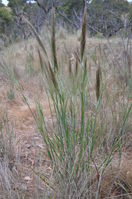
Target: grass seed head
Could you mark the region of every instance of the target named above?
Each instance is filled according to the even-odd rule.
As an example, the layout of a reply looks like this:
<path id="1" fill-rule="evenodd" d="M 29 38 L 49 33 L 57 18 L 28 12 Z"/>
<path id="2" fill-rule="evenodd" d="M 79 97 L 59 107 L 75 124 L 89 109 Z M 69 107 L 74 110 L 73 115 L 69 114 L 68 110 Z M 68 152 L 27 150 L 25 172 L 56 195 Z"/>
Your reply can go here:
<path id="1" fill-rule="evenodd" d="M 78 73 L 78 67 L 79 69 L 78 63 L 78 59 L 76 57 L 75 69 L 75 73 L 76 77 Z"/>
<path id="2" fill-rule="evenodd" d="M 41 71 L 44 72 L 44 65 L 41 53 L 39 49 L 38 50 L 38 54 L 40 63 Z"/>
<path id="3" fill-rule="evenodd" d="M 55 73 L 54 73 L 52 68 L 49 62 L 49 70 L 50 78 L 53 84 L 55 89 L 58 90 L 58 84 L 56 80 Z"/>
<path id="4" fill-rule="evenodd" d="M 101 69 L 99 64 L 97 71 L 96 72 L 96 96 L 97 102 L 99 100 L 100 94 L 101 78 Z"/>
<path id="5" fill-rule="evenodd" d="M 87 72 L 87 57 L 84 62 L 84 69 L 86 75 Z"/>
<path id="6" fill-rule="evenodd" d="M 54 66 L 54 70 L 57 71 L 58 71 L 57 55 L 56 51 L 56 47 L 55 32 L 55 11 L 53 7 L 52 12 L 52 28 L 51 43 L 52 53 Z"/>
<path id="7" fill-rule="evenodd" d="M 69 72 L 70 78 L 72 75 L 72 62 L 70 58 L 69 60 Z"/>
<path id="8" fill-rule="evenodd" d="M 81 62 L 83 59 L 85 50 L 86 42 L 86 33 L 87 23 L 86 25 L 87 21 L 87 10 L 85 5 L 83 16 L 82 22 L 82 26 L 81 41 Z"/>

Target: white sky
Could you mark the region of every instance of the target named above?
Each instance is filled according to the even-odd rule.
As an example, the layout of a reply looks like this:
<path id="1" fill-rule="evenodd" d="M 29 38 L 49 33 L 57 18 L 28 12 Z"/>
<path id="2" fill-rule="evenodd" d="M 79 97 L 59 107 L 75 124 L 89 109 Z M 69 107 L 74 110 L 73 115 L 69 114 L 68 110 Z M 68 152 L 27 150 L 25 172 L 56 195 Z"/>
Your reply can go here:
<path id="1" fill-rule="evenodd" d="M 6 6 L 8 3 L 8 1 L 6 0 L 2 0 L 2 1 Z M 128 0 L 128 2 L 132 2 L 132 0 Z"/>
<path id="2" fill-rule="evenodd" d="M 8 1 L 6 0 L 2 0 L 2 1 L 6 6 L 8 3 Z"/>

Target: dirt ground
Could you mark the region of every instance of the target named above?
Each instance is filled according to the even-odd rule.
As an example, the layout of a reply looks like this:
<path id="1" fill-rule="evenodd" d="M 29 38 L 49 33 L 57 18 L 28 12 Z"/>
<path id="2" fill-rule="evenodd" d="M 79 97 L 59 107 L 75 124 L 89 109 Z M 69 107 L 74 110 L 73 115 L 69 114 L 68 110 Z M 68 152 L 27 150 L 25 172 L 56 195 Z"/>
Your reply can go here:
<path id="1" fill-rule="evenodd" d="M 17 151 L 16 153 L 19 157 L 19 163 L 16 163 L 17 168 L 21 176 L 20 177 L 21 181 L 20 183 L 24 192 L 26 199 L 31 198 L 37 198 L 33 192 L 37 186 L 39 191 L 40 188 L 40 192 L 44 190 L 44 184 L 40 182 L 38 186 L 37 181 L 41 181 L 36 179 L 36 174 L 31 170 L 35 170 L 37 172 L 42 170 L 46 177 L 50 177 L 51 173 L 50 163 L 47 157 L 45 147 L 39 132 L 38 131 L 35 122 L 31 113 L 28 107 L 25 103 L 20 93 L 16 91 L 15 94 L 15 98 L 12 100 L 8 99 L 8 94 L 7 94 L 9 89 L 8 85 L 3 82 L 0 82 L 0 117 L 2 118 L 3 114 L 6 112 L 8 115 L 9 122 L 14 129 L 16 146 L 15 147 Z M 48 101 L 45 93 L 43 90 L 43 94 L 38 92 L 38 88 L 35 89 L 35 85 L 30 86 L 23 82 L 23 88 L 25 95 L 29 101 L 30 106 L 33 112 L 35 112 L 36 106 L 35 102 L 33 98 L 36 96 L 36 99 L 41 99 L 44 113 L 45 113 L 45 118 L 48 123 L 50 123 L 51 118 L 48 106 Z"/>

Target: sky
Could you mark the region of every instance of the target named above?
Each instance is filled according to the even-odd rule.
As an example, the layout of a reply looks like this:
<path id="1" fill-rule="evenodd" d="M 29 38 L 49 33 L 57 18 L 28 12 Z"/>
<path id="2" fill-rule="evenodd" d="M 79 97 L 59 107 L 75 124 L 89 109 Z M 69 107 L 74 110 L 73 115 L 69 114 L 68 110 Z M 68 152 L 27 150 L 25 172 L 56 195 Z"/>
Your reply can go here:
<path id="1" fill-rule="evenodd" d="M 8 3 L 8 1 L 6 0 L 2 0 L 2 1 L 6 6 Z M 132 0 L 128 0 L 128 2 L 132 2 Z"/>
<path id="2" fill-rule="evenodd" d="M 6 0 L 2 0 L 2 1 L 6 6 L 8 3 L 8 1 Z"/>

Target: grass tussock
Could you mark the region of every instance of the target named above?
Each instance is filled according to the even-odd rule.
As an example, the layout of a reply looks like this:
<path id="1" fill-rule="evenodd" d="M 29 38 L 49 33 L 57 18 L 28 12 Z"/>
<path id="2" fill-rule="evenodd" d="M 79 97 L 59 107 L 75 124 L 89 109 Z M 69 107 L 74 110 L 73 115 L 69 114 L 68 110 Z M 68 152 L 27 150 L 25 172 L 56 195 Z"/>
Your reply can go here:
<path id="1" fill-rule="evenodd" d="M 35 35 L 39 45 L 39 49 L 37 53 L 40 69 L 40 73 L 42 77 L 44 88 L 46 83 L 46 91 L 51 121 L 49 125 L 39 98 L 37 104 L 37 111 L 33 113 L 26 97 L 22 92 L 22 95 L 32 114 L 45 146 L 47 155 L 49 160 L 52 171 L 52 179 L 45 177 L 46 175 L 38 174 L 44 184 L 47 188 L 47 198 L 81 199 L 82 198 L 96 199 L 107 198 L 131 198 L 132 191 L 132 187 L 131 183 L 132 179 L 128 172 L 130 172 L 130 167 L 124 170 L 125 166 L 122 162 L 124 155 L 123 151 L 126 147 L 127 133 L 132 130 L 131 121 L 132 115 L 131 111 L 132 107 L 131 99 L 129 92 L 131 89 L 131 72 L 130 45 L 127 49 L 120 61 L 113 53 L 123 54 L 124 50 L 119 44 L 119 49 L 114 51 L 110 43 L 103 43 L 99 44 L 96 38 L 94 42 L 95 49 L 92 48 L 93 44 L 90 39 L 87 44 L 86 31 L 86 8 L 85 6 L 83 17 L 80 44 L 74 35 L 68 35 L 70 39 L 62 42 L 60 38 L 56 39 L 55 23 L 54 12 L 52 15 L 52 23 L 51 42 L 48 49 L 44 44 L 32 25 L 25 19 L 24 20 L 31 28 Z M 71 44 L 75 45 L 75 49 L 71 49 Z M 41 100 L 45 99 L 42 95 Z M 69 41 L 70 47 L 67 47 Z M 116 45 L 114 40 L 113 45 Z"/>
<path id="2" fill-rule="evenodd" d="M 56 74 L 53 68 L 59 69 L 57 63 L 56 50 L 54 14 L 52 17 L 52 34 L 51 38 L 52 52 L 52 57 L 48 65 L 48 78 L 54 86 L 56 92 L 49 87 L 48 96 L 52 102 L 53 108 L 49 102 L 52 117 L 52 122 L 51 129 L 48 129 L 43 112 L 43 110 L 40 103 L 38 103 L 37 112 L 35 119 L 38 128 L 41 134 L 46 147 L 48 156 L 51 162 L 53 170 L 54 186 L 53 194 L 55 198 L 103 198 L 116 197 L 126 195 L 129 197 L 131 193 L 131 188 L 123 178 L 120 172 L 120 163 L 122 156 L 122 148 L 124 145 L 124 139 L 127 129 L 126 127 L 129 121 L 132 105 L 123 101 L 118 98 L 118 104 L 114 102 L 114 104 L 107 87 L 106 81 L 108 77 L 108 74 L 102 66 L 105 65 L 108 58 L 105 53 L 102 54 L 103 50 L 100 45 L 96 50 L 91 62 L 90 64 L 85 52 L 86 48 L 86 6 L 83 15 L 80 45 L 80 56 L 77 49 L 75 49 L 73 54 L 74 60 L 69 59 L 69 52 L 67 61 L 68 73 L 70 79 L 66 78 L 60 74 Z M 113 168 L 112 164 L 115 154 L 120 154 L 117 156 L 118 168 Z M 40 63 L 43 72 L 45 66 L 39 51 Z M 93 63 L 98 67 L 91 74 L 91 63 Z M 91 92 L 91 85 L 96 83 L 96 89 Z M 129 56 L 126 56 L 128 61 L 128 70 L 130 70 L 130 63 Z M 117 174 L 108 173 L 110 167 Z M 121 102 L 124 107 L 120 113 L 120 104 Z M 42 46 L 42 42 L 38 40 L 38 35 L 36 37 L 41 47 Z M 108 185 L 106 181 L 106 177 L 109 177 Z M 49 182 L 47 187 L 51 187 L 50 182 Z M 52 115 L 52 111 L 54 112 L 55 116 Z M 61 64 L 63 65 L 63 60 L 61 60 Z M 117 84 L 114 88 L 118 88 Z M 122 117 L 119 117 L 121 112 Z M 67 81 L 71 82 L 69 85 Z M 104 191 L 108 188 L 107 192 Z M 48 53 L 43 52 L 47 55 Z"/>
<path id="3" fill-rule="evenodd" d="M 17 153 L 17 151 L 15 141 L 15 134 L 13 130 L 13 129 L 9 123 L 7 114 L 4 114 L 0 122 L 0 198 L 14 199 L 14 198 L 18 199 L 26 197 L 25 196 L 26 189 L 24 188 L 20 173 L 19 172 L 18 167 L 17 167 L 19 163 L 19 156 Z"/>

